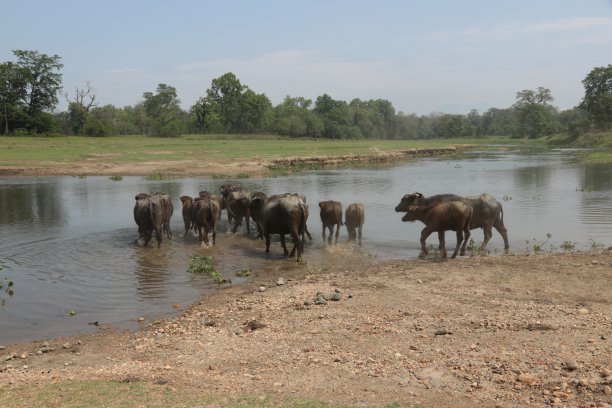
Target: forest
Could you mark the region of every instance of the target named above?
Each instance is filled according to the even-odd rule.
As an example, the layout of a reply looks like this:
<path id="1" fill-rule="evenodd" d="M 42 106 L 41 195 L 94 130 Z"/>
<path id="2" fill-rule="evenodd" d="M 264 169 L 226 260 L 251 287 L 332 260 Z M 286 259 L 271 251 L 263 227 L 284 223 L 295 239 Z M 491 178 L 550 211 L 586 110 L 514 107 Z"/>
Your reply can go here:
<path id="1" fill-rule="evenodd" d="M 350 101 L 337 100 L 325 93 L 313 100 L 298 96 L 287 96 L 275 107 L 265 94 L 252 90 L 230 71 L 212 80 L 210 86 L 188 111 L 184 111 L 175 87 L 160 82 L 155 90 L 144 92 L 140 101 L 132 106 L 117 107 L 98 100 L 94 85 L 90 81 L 69 92 L 63 90 L 61 57 L 28 50 L 13 50 L 15 60 L 0 62 L 0 133 L 7 135 L 84 135 L 97 137 L 123 135 L 142 135 L 162 137 L 175 137 L 185 134 L 274 134 L 289 137 L 344 139 L 420 139 L 499 136 L 534 139 L 563 133 L 569 142 L 587 132 L 608 131 L 612 117 L 612 65 L 593 68 L 582 82 L 585 90 L 584 98 L 572 109 L 560 110 L 553 105 L 554 98 L 549 88 L 517 90 L 515 104 L 505 108 L 491 108 L 484 112 L 473 110 L 466 114 L 432 113 L 428 115 L 418 115 L 397 111 L 391 102 L 385 99 L 363 100 L 357 98 Z M 69 103 L 66 111 L 55 111 L 61 97 Z"/>

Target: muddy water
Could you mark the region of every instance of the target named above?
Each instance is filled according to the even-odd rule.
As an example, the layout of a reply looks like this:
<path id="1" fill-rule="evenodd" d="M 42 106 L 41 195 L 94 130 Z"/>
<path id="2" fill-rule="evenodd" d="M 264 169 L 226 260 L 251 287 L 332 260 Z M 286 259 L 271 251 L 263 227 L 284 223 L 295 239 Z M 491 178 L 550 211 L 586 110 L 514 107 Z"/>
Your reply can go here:
<path id="1" fill-rule="evenodd" d="M 189 274 L 187 270 L 191 257 L 199 255 L 212 255 L 217 269 L 235 285 L 245 280 L 235 274 L 247 267 L 252 274 L 274 282 L 278 276 L 288 278 L 309 268 L 317 270 L 332 266 L 350 269 L 351 263 L 418 257 L 420 223 L 402 223 L 393 209 L 404 194 L 418 191 L 426 195 L 448 192 L 469 195 L 490 192 L 504 205 L 504 220 L 509 232 L 512 251 L 522 252 L 538 245 L 557 252 L 570 243 L 577 249 L 588 249 L 593 245 L 612 245 L 612 165 L 579 165 L 573 151 L 526 154 L 511 151 L 503 153 L 471 153 L 460 159 L 426 160 L 377 169 L 327 170 L 280 178 L 235 180 L 190 179 L 149 181 L 139 177 L 125 177 L 119 182 L 103 177 L 65 177 L 2 179 L 0 185 L 0 279 L 4 286 L 0 293 L 0 344 L 98 330 L 108 324 L 132 327 L 140 315 L 150 320 L 171 314 L 217 288 L 211 277 Z M 279 242 L 273 242 L 270 256 L 265 256 L 263 242 L 242 233 L 233 235 L 226 232 L 225 215 L 216 247 L 202 249 L 191 235 L 184 237 L 178 197 L 185 194 L 194 195 L 201 190 L 217 191 L 226 182 L 239 183 L 250 189 L 267 193 L 300 192 L 307 196 L 311 212 L 309 227 L 314 240 L 306 246 L 305 259 L 308 265 L 300 265 L 283 258 Z M 134 244 L 137 232 L 132 213 L 135 192 L 165 191 L 173 197 L 175 212 L 172 222 L 175 238 L 164 241 L 161 249 Z M 340 246 L 330 250 L 322 243 L 317 202 L 326 199 L 339 200 L 345 205 L 359 200 L 367 208 L 362 250 L 346 245 L 346 229 L 341 229 Z M 504 245 L 496 230 L 488 248 L 492 254 L 501 253 Z M 454 233 L 447 233 L 447 247 L 455 245 Z M 482 231 L 472 231 L 476 242 L 482 241 Z M 8 279 L 14 283 L 12 295 L 6 292 Z M 427 243 L 437 244 L 437 238 L 432 234 Z"/>

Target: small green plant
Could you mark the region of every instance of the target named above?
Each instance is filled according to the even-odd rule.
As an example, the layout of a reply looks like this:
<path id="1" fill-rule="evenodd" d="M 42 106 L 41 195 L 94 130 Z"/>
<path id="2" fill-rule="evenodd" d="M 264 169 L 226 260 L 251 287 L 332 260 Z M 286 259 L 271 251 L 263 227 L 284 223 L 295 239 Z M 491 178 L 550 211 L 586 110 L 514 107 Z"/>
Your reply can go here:
<path id="1" fill-rule="evenodd" d="M 69 310 L 66 314 L 66 316 L 72 317 L 76 315 L 76 311 L 72 310 Z"/>
<path id="2" fill-rule="evenodd" d="M 157 181 L 166 179 L 169 177 L 164 173 L 163 173 L 160 171 L 156 171 L 145 177 L 146 180 Z"/>
<path id="3" fill-rule="evenodd" d="M 581 192 L 593 192 L 594 190 L 593 186 L 589 185 L 587 185 L 580 188 L 576 188 L 576 191 Z"/>
<path id="4" fill-rule="evenodd" d="M 251 275 L 251 270 L 247 267 L 245 267 L 240 270 L 241 271 L 236 272 L 236 276 L 241 277 L 247 277 Z"/>
<path id="5" fill-rule="evenodd" d="M 596 242 L 595 240 L 591 239 L 589 239 L 590 245 L 592 250 L 606 246 L 604 244 L 600 242 Z"/>
<path id="6" fill-rule="evenodd" d="M 198 256 L 200 257 L 195 257 L 191 259 L 190 265 L 188 271 L 191 273 L 212 275 L 214 271 L 213 260 L 212 256 Z"/>
<path id="7" fill-rule="evenodd" d="M 110 176 L 109 179 L 113 181 L 120 181 L 122 180 L 122 176 L 116 175 L 112 175 L 114 176 Z"/>
<path id="8" fill-rule="evenodd" d="M 246 179 L 250 178 L 250 174 L 245 172 L 241 172 L 236 175 L 237 180 L 238 179 Z"/>
<path id="9" fill-rule="evenodd" d="M 564 241 L 560 244 L 560 248 L 564 250 L 565 251 L 573 251 L 575 248 L 576 247 L 576 243 L 574 242 L 568 241 Z"/>
<path id="10" fill-rule="evenodd" d="M 14 292 L 13 290 L 14 284 L 14 283 L 10 278 L 6 277 L 4 277 L 4 281 L 0 281 L 0 290 L 2 290 L 9 296 L 13 296 Z M 0 272 L 4 269 L 0 264 Z M 2 299 L 2 306 L 4 303 L 4 299 Z M 4 287 L 6 284 L 6 288 Z"/>
<path id="11" fill-rule="evenodd" d="M 84 179 L 88 176 L 84 174 L 80 174 L 76 176 L 76 177 L 80 179 Z"/>
<path id="12" fill-rule="evenodd" d="M 512 196 L 508 195 L 504 195 L 502 198 L 503 200 L 507 202 L 508 201 L 512 200 Z"/>
<path id="13" fill-rule="evenodd" d="M 526 240 L 526 249 L 529 253 L 530 248 L 531 250 L 532 248 L 535 253 L 542 251 L 545 244 L 549 241 L 552 236 L 551 232 L 546 234 L 546 238 L 543 242 L 538 243 L 534 237 L 532 241 Z"/>
<path id="14" fill-rule="evenodd" d="M 226 175 L 220 174 L 214 174 L 210 177 L 215 180 L 220 179 L 224 179 L 231 178 Z"/>

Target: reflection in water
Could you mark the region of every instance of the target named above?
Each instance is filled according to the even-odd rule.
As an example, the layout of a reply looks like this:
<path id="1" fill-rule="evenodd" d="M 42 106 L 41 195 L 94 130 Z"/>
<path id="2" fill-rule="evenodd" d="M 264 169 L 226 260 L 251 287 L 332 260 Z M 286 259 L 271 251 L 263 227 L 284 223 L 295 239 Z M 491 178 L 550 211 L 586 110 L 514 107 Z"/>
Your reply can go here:
<path id="1" fill-rule="evenodd" d="M 580 165 L 567 153 L 522 155 L 512 152 L 492 154 L 471 153 L 463 159 L 426 160 L 402 164 L 391 168 L 328 170 L 286 177 L 239 180 L 215 180 L 189 179 L 149 181 L 139 177 L 125 177 L 119 182 L 102 177 L 73 178 L 69 177 L 5 180 L 0 185 L 0 262 L 4 267 L 2 274 L 15 281 L 16 294 L 0 308 L 0 343 L 66 334 L 91 328 L 89 322 L 121 322 L 142 316 L 155 317 L 174 312 L 173 304 L 185 305 L 217 287 L 211 277 L 187 272 L 192 256 L 213 255 L 215 268 L 235 283 L 245 280 L 235 275 L 246 268 L 254 275 L 271 279 L 302 273 L 310 268 L 325 270 L 340 267 L 350 271 L 351 263 L 402 258 L 413 258 L 419 255 L 421 223 L 403 223 L 393 208 L 404 194 L 418 191 L 428 196 L 441 193 L 472 195 L 489 192 L 503 204 L 505 224 L 509 233 L 511 252 L 525 250 L 525 241 L 541 241 L 550 233 L 550 244 L 558 248 L 563 241 L 577 242 L 577 249 L 589 249 L 591 241 L 610 245 L 612 234 L 612 165 Z M 283 257 L 277 236 L 267 255 L 262 241 L 244 235 L 244 226 L 236 236 L 227 232 L 225 214 L 215 247 L 202 248 L 193 237 L 183 238 L 179 196 L 195 196 L 201 189 L 217 193 L 225 182 L 241 184 L 248 189 L 268 193 L 298 192 L 306 195 L 310 210 L 308 226 L 314 241 L 307 242 L 304 255 L 307 265 L 300 265 Z M 132 212 L 136 192 L 166 192 L 172 196 L 175 209 L 171 227 L 177 233 L 172 240 L 164 239 L 160 249 L 133 244 L 138 235 Z M 346 246 L 346 228 L 341 229 L 338 247 L 330 249 L 322 242 L 318 202 L 329 199 L 340 201 L 344 206 L 357 201 L 364 203 L 366 215 L 362 249 Z M 495 232 L 488 248 L 494 253 L 503 253 L 503 239 Z M 482 239 L 482 232 L 474 230 L 472 236 L 478 244 Z M 66 318 L 67 310 L 77 311 L 75 316 Z"/>

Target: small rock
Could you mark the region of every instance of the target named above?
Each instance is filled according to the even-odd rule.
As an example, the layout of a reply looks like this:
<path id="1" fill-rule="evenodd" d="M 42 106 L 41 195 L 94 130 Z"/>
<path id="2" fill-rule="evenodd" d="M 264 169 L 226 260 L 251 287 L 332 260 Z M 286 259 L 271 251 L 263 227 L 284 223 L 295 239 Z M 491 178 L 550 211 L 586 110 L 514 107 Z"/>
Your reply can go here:
<path id="1" fill-rule="evenodd" d="M 582 308 L 579 310 L 579 314 L 584 315 L 588 314 L 589 313 L 588 309 L 584 308 Z"/>
<path id="2" fill-rule="evenodd" d="M 418 279 L 416 280 L 417 284 L 422 284 L 423 283 L 421 279 Z"/>
<path id="3" fill-rule="evenodd" d="M 337 288 L 335 288 L 334 292 L 340 294 L 341 294 L 341 290 Z"/>
<path id="4" fill-rule="evenodd" d="M 266 287 L 264 286 L 260 286 L 259 288 L 259 292 L 263 292 L 266 291 Z"/>
<path id="5" fill-rule="evenodd" d="M 71 348 L 71 344 L 69 343 L 64 343 L 62 347 L 65 349 L 69 349 Z"/>
<path id="6" fill-rule="evenodd" d="M 20 359 L 25 359 L 27 358 L 27 354 L 24 353 L 20 355 Z"/>
<path id="7" fill-rule="evenodd" d="M 139 317 L 138 320 L 140 322 L 144 321 L 146 319 L 143 317 Z"/>
<path id="8" fill-rule="evenodd" d="M 50 352 L 54 351 L 54 348 L 46 346 L 42 346 L 37 352 L 37 355 L 39 351 L 41 354 Z"/>
<path id="9" fill-rule="evenodd" d="M 171 370 L 171 366 L 167 365 L 165 367 L 164 365 L 164 370 Z"/>
<path id="10" fill-rule="evenodd" d="M 0 344 L 0 351 L 3 350 L 7 349 L 6 348 L 5 346 L 1 346 Z"/>
<path id="11" fill-rule="evenodd" d="M 306 300 L 302 303 L 306 306 L 308 306 L 312 305 L 312 301 L 308 300 Z"/>
<path id="12" fill-rule="evenodd" d="M 285 282 L 283 278 L 279 278 L 277 282 L 277 286 L 281 286 L 285 284 Z"/>
<path id="13" fill-rule="evenodd" d="M 37 355 L 41 355 L 44 353 L 40 350 L 39 350 L 37 351 L 36 352 Z"/>
<path id="14" fill-rule="evenodd" d="M 570 371 L 574 371 L 578 369 L 579 368 L 577 362 L 571 359 L 569 359 L 565 361 L 565 368 Z"/>
<path id="15" fill-rule="evenodd" d="M 351 293 L 349 293 L 348 296 L 349 300 L 351 298 L 353 298 L 353 294 Z"/>
<path id="16" fill-rule="evenodd" d="M 524 373 L 517 375 L 517 381 L 523 383 L 527 384 L 531 384 L 534 382 L 534 378 L 531 375 Z"/>
<path id="17" fill-rule="evenodd" d="M 30 367 L 28 365 L 24 365 L 23 364 L 22 369 L 26 370 Z"/>
<path id="18" fill-rule="evenodd" d="M 612 388 L 610 386 L 606 385 L 605 387 L 604 385 L 603 391 L 605 395 L 611 395 L 612 393 Z"/>
<path id="19" fill-rule="evenodd" d="M 323 296 L 317 296 L 316 300 L 313 302 L 317 305 L 325 305 L 327 302 Z"/>
<path id="20" fill-rule="evenodd" d="M 447 327 L 438 327 L 440 328 L 436 329 L 435 334 L 437 336 L 445 335 L 449 334 L 453 334 L 452 333 Z"/>
<path id="21" fill-rule="evenodd" d="M 78 340 L 77 343 L 77 345 L 83 345 L 83 342 L 80 340 Z"/>
<path id="22" fill-rule="evenodd" d="M 600 371 L 601 378 L 602 377 L 610 377 L 612 375 L 612 371 L 606 368 L 605 368 Z"/>
<path id="23" fill-rule="evenodd" d="M 332 294 L 331 294 L 329 298 L 329 299 L 333 301 L 337 301 L 341 300 L 341 294 L 337 292 L 336 292 Z"/>
<path id="24" fill-rule="evenodd" d="M 588 387 L 589 386 L 589 382 L 588 380 L 583 378 L 579 380 L 579 384 L 584 387 Z"/>
<path id="25" fill-rule="evenodd" d="M 566 393 L 561 391 L 554 391 L 553 394 L 554 397 L 559 398 L 568 398 L 569 396 L 570 395 Z"/>
<path id="26" fill-rule="evenodd" d="M 470 343 L 469 349 L 471 350 L 475 350 L 477 348 L 477 344 L 473 343 L 471 345 Z"/>
<path id="27" fill-rule="evenodd" d="M 2 359 L 4 361 L 8 361 L 13 359 L 14 357 L 15 359 L 15 355 L 14 354 L 10 354 L 6 356 Z"/>

